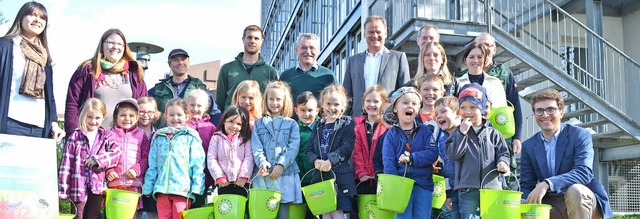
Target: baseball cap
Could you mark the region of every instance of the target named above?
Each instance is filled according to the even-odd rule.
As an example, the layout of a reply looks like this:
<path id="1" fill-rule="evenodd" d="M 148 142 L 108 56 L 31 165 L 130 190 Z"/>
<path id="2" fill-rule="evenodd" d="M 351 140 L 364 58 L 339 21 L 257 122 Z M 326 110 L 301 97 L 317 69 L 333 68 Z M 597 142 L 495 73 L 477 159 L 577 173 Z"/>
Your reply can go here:
<path id="1" fill-rule="evenodd" d="M 173 49 L 169 54 L 168 59 L 170 59 L 176 55 L 183 55 L 187 57 L 189 57 L 188 53 L 184 50 L 179 48 L 177 49 Z"/>

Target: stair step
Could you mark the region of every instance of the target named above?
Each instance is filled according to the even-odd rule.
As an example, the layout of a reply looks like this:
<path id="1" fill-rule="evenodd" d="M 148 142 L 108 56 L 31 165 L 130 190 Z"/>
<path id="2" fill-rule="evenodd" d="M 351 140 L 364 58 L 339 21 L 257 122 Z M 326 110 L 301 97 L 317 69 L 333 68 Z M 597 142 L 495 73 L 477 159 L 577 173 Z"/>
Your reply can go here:
<path id="1" fill-rule="evenodd" d="M 610 123 L 610 121 L 605 119 L 600 119 L 598 120 L 592 121 L 584 123 L 577 124 L 577 126 L 584 128 L 597 126 L 606 124 Z"/>
<path id="2" fill-rule="evenodd" d="M 531 87 L 523 86 L 522 87 L 521 82 L 517 82 L 519 91 L 519 96 L 524 99 L 528 101 L 529 101 L 532 96 L 538 92 L 543 90 L 551 88 L 557 90 L 558 92 L 562 92 L 566 90 L 558 85 L 554 84 L 552 86 L 545 88 L 537 90 Z"/>
<path id="3" fill-rule="evenodd" d="M 532 68 L 525 62 L 521 62 L 515 65 L 510 67 L 510 69 L 514 75 L 517 75 L 530 69 Z"/>
<path id="4" fill-rule="evenodd" d="M 567 105 L 568 105 L 580 102 L 580 99 L 577 98 L 572 95 L 571 95 L 568 97 L 564 98 L 565 107 Z"/>
<path id="5" fill-rule="evenodd" d="M 546 80 L 548 79 L 544 75 L 539 73 L 534 75 L 523 79 L 517 82 L 518 86 L 521 87 L 528 87 L 537 84 Z"/>
<path id="6" fill-rule="evenodd" d="M 588 107 L 585 107 L 585 108 L 578 110 L 565 113 L 563 118 L 562 119 L 563 123 L 564 122 L 572 118 L 575 118 L 584 115 L 585 115 L 596 112 L 594 110 Z"/>
<path id="7" fill-rule="evenodd" d="M 612 138 L 618 138 L 622 136 L 627 136 L 627 135 L 624 131 L 617 129 L 619 130 L 608 131 L 610 132 L 599 133 L 593 134 L 592 137 L 593 139 Z"/>

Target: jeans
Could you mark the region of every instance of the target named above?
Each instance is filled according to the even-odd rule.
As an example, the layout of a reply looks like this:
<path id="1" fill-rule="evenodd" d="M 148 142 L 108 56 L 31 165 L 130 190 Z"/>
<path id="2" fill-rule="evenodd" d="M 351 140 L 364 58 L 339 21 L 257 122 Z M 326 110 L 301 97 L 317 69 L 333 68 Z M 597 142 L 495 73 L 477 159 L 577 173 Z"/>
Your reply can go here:
<path id="1" fill-rule="evenodd" d="M 423 218 L 430 218 L 432 201 L 432 192 L 418 185 L 414 185 L 410 199 L 407 207 L 404 213 L 396 215 L 395 219 L 402 219 Z"/>
<path id="2" fill-rule="evenodd" d="M 480 219 L 480 193 L 478 189 L 463 189 L 458 191 L 460 218 L 463 219 Z"/>
<path id="3" fill-rule="evenodd" d="M 34 125 L 23 123 L 13 119 L 9 118 L 8 117 L 7 123 L 7 127 L 6 134 L 17 135 L 22 136 L 35 137 L 42 138 L 43 136 L 47 136 L 44 132 L 43 128 Z"/>

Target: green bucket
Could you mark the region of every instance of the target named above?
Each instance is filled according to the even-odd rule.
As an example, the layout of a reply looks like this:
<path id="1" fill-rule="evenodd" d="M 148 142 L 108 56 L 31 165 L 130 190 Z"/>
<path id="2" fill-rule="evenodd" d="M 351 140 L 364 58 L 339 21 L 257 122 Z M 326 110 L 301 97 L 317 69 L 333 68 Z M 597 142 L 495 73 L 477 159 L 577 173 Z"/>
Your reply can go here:
<path id="1" fill-rule="evenodd" d="M 433 175 L 434 189 L 432 195 L 432 208 L 439 209 L 441 209 L 444 204 L 446 200 L 446 187 L 445 178 L 441 176 L 437 175 Z"/>
<path id="2" fill-rule="evenodd" d="M 107 189 L 106 192 L 105 206 L 106 218 L 133 218 L 135 215 L 138 206 L 138 202 L 141 195 L 140 193 L 129 191 L 113 189 Z"/>
<path id="3" fill-rule="evenodd" d="M 232 194 L 227 194 L 223 195 L 219 195 L 214 198 L 214 218 L 219 219 L 242 219 L 244 218 L 247 199 L 244 196 Z"/>
<path id="4" fill-rule="evenodd" d="M 73 219 L 75 218 L 75 214 L 59 214 L 59 217 L 57 218 L 62 219 Z"/>
<path id="5" fill-rule="evenodd" d="M 307 208 L 307 204 L 301 203 L 303 204 L 289 204 L 289 208 L 288 217 L 290 219 L 305 219 L 306 217 Z"/>
<path id="6" fill-rule="evenodd" d="M 331 212 L 337 210 L 337 200 L 335 183 L 335 173 L 331 172 L 334 174 L 334 179 L 324 180 L 301 188 L 305 198 L 308 206 L 313 215 L 319 215 Z M 302 179 L 310 172 L 316 169 L 312 169 L 303 175 Z M 319 175 L 322 177 L 322 174 Z"/>
<path id="7" fill-rule="evenodd" d="M 214 206 L 210 204 L 205 206 L 197 208 L 190 209 L 182 211 L 182 215 L 184 219 L 213 219 L 214 217 Z"/>
<path id="8" fill-rule="evenodd" d="M 376 205 L 376 195 L 372 194 L 364 194 L 362 195 L 358 195 L 358 212 L 359 218 L 361 218 L 365 219 L 369 217 L 369 209 L 368 204 L 370 203 L 374 203 L 372 204 Z"/>
<path id="9" fill-rule="evenodd" d="M 549 219 L 550 217 L 550 212 L 552 208 L 552 206 L 545 204 L 521 204 L 520 207 L 520 213 L 521 219 Z"/>
<path id="10" fill-rule="evenodd" d="M 250 218 L 276 218 L 277 216 L 282 194 L 278 191 L 265 189 L 255 188 L 250 188 L 249 191 L 249 201 L 248 205 L 249 213 Z"/>
<path id="11" fill-rule="evenodd" d="M 365 219 L 367 218 L 372 219 L 392 219 L 394 218 L 396 214 L 395 212 L 387 211 L 378 208 L 377 203 L 374 201 L 367 204 L 367 215 L 364 217 L 359 217 Z"/>
<path id="12" fill-rule="evenodd" d="M 488 118 L 492 125 L 492 127 L 499 131 L 505 139 L 512 137 L 515 133 L 514 107 L 508 100 L 507 102 L 512 106 L 507 105 L 502 107 L 492 107 L 489 114 Z"/>
<path id="13" fill-rule="evenodd" d="M 522 192 L 506 190 L 480 189 L 480 213 L 482 218 L 519 218 L 520 214 L 520 207 Z"/>
<path id="14" fill-rule="evenodd" d="M 390 211 L 398 213 L 403 213 L 408 205 L 412 191 L 413 186 L 415 181 L 412 179 L 404 177 L 408 169 L 408 163 L 405 163 L 405 171 L 403 176 L 400 176 L 388 174 L 378 174 L 377 195 L 376 199 L 378 208 L 383 210 Z"/>

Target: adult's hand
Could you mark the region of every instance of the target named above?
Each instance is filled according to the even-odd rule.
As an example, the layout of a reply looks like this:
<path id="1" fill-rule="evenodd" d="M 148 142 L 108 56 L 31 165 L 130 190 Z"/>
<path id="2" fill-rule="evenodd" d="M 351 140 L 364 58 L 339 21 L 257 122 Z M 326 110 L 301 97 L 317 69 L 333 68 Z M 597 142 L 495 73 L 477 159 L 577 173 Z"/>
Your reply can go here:
<path id="1" fill-rule="evenodd" d="M 520 139 L 513 139 L 512 143 L 513 153 L 515 154 L 519 154 L 521 152 L 522 144 Z"/>
<path id="2" fill-rule="evenodd" d="M 538 183 L 532 192 L 530 193 L 525 202 L 527 204 L 541 204 L 543 198 L 547 192 L 549 188 L 549 186 L 545 181 Z"/>
<path id="3" fill-rule="evenodd" d="M 52 127 L 51 131 L 53 138 L 56 142 L 56 144 L 59 144 L 65 136 L 66 134 L 58 125 L 59 124 L 55 123 L 56 122 L 52 123 Z"/>

